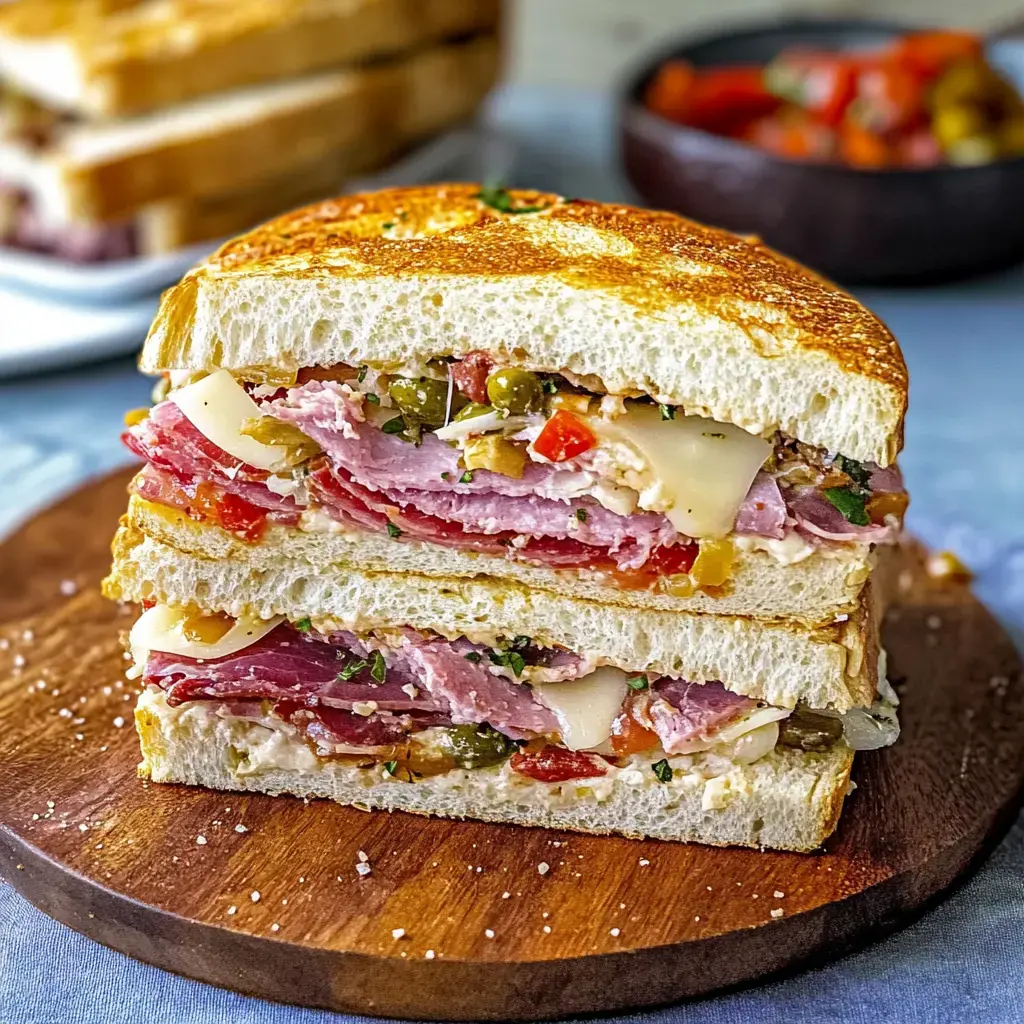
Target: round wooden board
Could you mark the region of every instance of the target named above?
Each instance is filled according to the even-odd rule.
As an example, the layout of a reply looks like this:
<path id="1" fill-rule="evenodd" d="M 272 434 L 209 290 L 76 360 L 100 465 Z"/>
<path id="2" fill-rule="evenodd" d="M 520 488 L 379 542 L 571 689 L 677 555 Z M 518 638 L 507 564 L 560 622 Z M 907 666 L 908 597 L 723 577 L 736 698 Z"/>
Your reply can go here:
<path id="1" fill-rule="evenodd" d="M 0 873 L 44 912 L 107 946 L 178 973 L 261 997 L 352 1012 L 432 1019 L 537 1018 L 647 1006 L 688 997 L 834 956 L 908 921 L 988 852 L 1018 811 L 1024 767 L 1024 688 L 1020 658 L 999 626 L 963 586 L 936 585 L 915 569 L 884 627 L 892 677 L 901 690 L 904 733 L 896 747 L 858 757 L 853 795 L 827 852 L 808 855 L 718 849 L 363 812 L 330 804 L 142 784 L 134 774 L 139 751 L 131 720 L 134 693 L 116 637 L 132 614 L 101 600 L 97 589 L 129 476 L 120 474 L 87 487 L 35 519 L 0 547 Z M 373 873 L 357 875 L 358 851 L 365 851 Z"/>

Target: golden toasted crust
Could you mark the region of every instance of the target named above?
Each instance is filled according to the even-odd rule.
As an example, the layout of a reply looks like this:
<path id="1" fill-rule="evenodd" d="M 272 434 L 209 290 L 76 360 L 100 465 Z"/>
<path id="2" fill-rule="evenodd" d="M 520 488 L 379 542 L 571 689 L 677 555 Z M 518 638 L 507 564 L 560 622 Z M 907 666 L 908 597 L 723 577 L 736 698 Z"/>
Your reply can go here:
<path id="1" fill-rule="evenodd" d="M 428 43 L 496 28 L 500 22 L 500 0 L 254 0 L 212 3 L 208 0 L 19 0 L 0 8 L 0 38 L 17 43 L 62 43 L 68 46 L 82 75 L 82 89 L 73 107 L 83 113 L 100 116 L 125 116 L 248 84 L 265 82 L 410 51 Z M 32 94 L 32 79 L 18 85 Z"/>
<path id="2" fill-rule="evenodd" d="M 522 190 L 485 198 L 476 184 L 449 184 L 386 190 L 325 201 L 276 219 L 227 244 L 165 295 L 139 361 L 144 372 L 223 367 L 242 374 L 254 367 L 294 370 L 300 366 L 367 363 L 384 372 L 417 372 L 429 360 L 460 356 L 483 347 L 507 365 L 563 374 L 597 391 L 644 396 L 766 436 L 777 431 L 832 451 L 887 466 L 901 449 L 908 377 L 899 347 L 884 325 L 850 295 L 760 244 L 670 214 Z"/>
<path id="3" fill-rule="evenodd" d="M 524 276 L 542 274 L 570 278 L 574 286 L 615 291 L 640 312 L 655 312 L 683 301 L 740 324 L 768 357 L 795 330 L 797 346 L 825 353 L 848 371 L 891 385 L 905 396 L 909 377 L 896 340 L 883 323 L 846 292 L 759 242 L 703 225 L 671 213 L 560 197 L 549 193 L 517 190 L 510 193 L 516 207 L 545 207 L 530 215 L 506 215 L 479 201 L 479 187 L 471 184 L 410 187 L 342 197 L 288 213 L 224 245 L 198 273 L 207 276 L 239 272 L 313 277 L 336 273 L 351 277 L 430 274 Z M 543 221 L 588 227 L 614 237 L 620 243 L 604 253 L 576 252 L 537 237 Z M 778 316 L 753 315 L 743 307 L 768 305 Z M 382 225 L 395 222 L 397 227 L 386 233 Z"/>

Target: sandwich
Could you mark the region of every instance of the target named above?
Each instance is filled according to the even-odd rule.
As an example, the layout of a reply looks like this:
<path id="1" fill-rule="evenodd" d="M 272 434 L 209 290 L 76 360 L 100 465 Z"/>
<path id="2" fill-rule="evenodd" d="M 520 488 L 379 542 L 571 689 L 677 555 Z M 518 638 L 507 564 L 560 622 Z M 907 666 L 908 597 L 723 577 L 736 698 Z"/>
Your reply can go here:
<path id="1" fill-rule="evenodd" d="M 141 2 L 113 12 L 44 0 L 21 0 L 0 12 L 0 228 L 8 245 L 86 262 L 160 253 L 184 237 L 202 241 L 211 227 L 231 235 L 289 206 L 334 193 L 346 176 L 370 170 L 423 139 L 470 117 L 494 82 L 499 68 L 496 4 L 438 0 L 422 5 L 382 0 L 207 4 L 181 11 L 176 4 Z M 296 48 L 308 35 L 320 33 L 320 46 Z M 180 22 L 186 17 L 189 29 L 184 45 Z"/>
<path id="2" fill-rule="evenodd" d="M 36 99 L 47 110 L 83 119 L 129 118 L 213 94 L 348 65 L 360 65 L 416 50 L 448 39 L 496 31 L 501 16 L 500 0 L 233 0 L 198 3 L 174 0 L 16 0 L 0 8 L 0 74 L 19 95 Z"/>
<path id="3" fill-rule="evenodd" d="M 898 540 L 907 499 L 897 466 L 907 394 L 906 368 L 892 334 L 849 295 L 759 244 L 667 214 L 505 189 L 450 184 L 341 197 L 277 219 L 225 245 L 164 295 L 139 364 L 159 378 L 152 407 L 130 413 L 124 441 L 142 460 L 114 546 L 107 595 L 145 607 L 127 642 L 143 688 L 136 714 L 145 775 L 155 780 L 334 799 L 362 806 L 723 844 L 813 850 L 835 829 L 856 751 L 890 744 L 899 732 L 879 638 L 885 574 L 871 578 Z"/>

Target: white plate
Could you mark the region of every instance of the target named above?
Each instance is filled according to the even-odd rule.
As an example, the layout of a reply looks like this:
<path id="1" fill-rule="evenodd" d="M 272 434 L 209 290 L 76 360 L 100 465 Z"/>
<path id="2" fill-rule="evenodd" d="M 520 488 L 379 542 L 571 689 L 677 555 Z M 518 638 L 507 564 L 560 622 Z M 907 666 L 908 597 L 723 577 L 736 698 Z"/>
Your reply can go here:
<path id="1" fill-rule="evenodd" d="M 215 248 L 219 241 L 215 240 L 167 254 L 92 264 L 80 264 L 52 257 L 0 246 L 0 284 L 35 290 L 78 303 L 107 305 L 151 294 L 174 283 L 192 266 Z M 338 192 L 440 180 L 447 177 L 457 180 L 505 180 L 514 161 L 514 146 L 507 137 L 477 128 L 470 127 L 453 131 L 419 148 L 383 172 L 339 184 Z"/>
<path id="2" fill-rule="evenodd" d="M 168 255 L 93 265 L 81 265 L 0 248 L 0 379 L 135 352 L 141 345 L 157 307 L 157 292 L 177 281 L 186 270 L 215 247 L 213 242 Z M 506 136 L 471 128 L 452 132 L 425 146 L 382 173 L 346 183 L 338 192 L 439 180 L 505 180 L 512 168 L 516 149 Z"/>
<path id="3" fill-rule="evenodd" d="M 154 295 L 117 306 L 71 306 L 53 302 L 51 298 L 0 287 L 0 377 L 26 374 L 132 352 L 140 346 L 155 312 L 158 298 Z"/>

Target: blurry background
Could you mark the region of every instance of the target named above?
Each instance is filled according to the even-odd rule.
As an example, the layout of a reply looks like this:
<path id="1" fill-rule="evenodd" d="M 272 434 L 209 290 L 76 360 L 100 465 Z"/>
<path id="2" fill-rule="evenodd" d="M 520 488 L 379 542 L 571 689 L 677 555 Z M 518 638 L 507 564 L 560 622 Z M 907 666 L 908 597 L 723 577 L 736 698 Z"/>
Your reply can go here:
<path id="1" fill-rule="evenodd" d="M 776 17 L 806 14 L 903 20 L 913 24 L 958 26 L 986 31 L 1024 16 L 1024 5 L 1018 0 L 841 0 L 599 0 L 510 0 L 512 10 L 508 73 L 511 81 L 519 83 L 607 88 L 644 55 L 682 34 L 720 30 L 749 21 L 763 21 Z"/>

